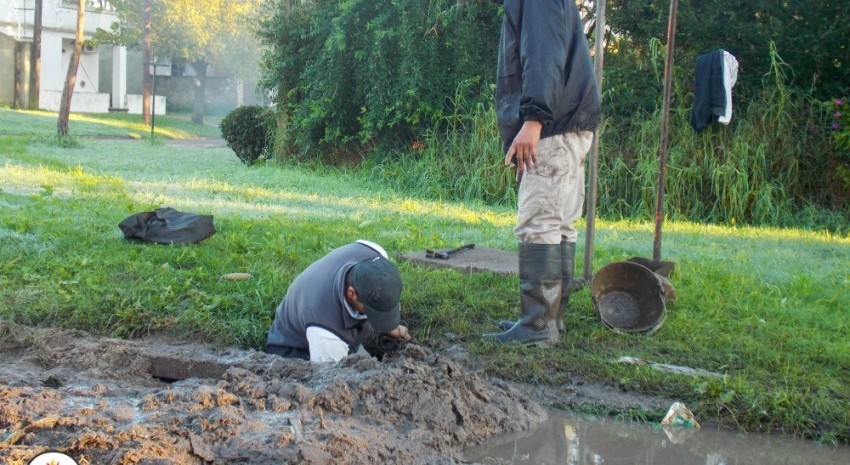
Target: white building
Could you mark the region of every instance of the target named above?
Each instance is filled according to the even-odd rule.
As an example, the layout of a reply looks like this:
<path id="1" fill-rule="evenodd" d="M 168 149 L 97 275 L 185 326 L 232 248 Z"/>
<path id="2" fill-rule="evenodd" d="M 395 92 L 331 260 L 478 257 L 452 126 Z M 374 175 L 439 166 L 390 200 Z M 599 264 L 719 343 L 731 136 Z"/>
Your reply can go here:
<path id="1" fill-rule="evenodd" d="M 97 47 L 85 47 L 80 60 L 71 108 L 71 112 L 90 112 L 105 113 L 111 110 L 141 113 L 141 95 L 127 95 L 127 51 L 125 47 L 102 45 Z M 35 0 L 0 0 L 0 103 L 22 107 L 26 106 L 29 94 L 30 54 L 32 49 Z M 41 76 L 38 108 L 54 111 L 58 111 L 68 67 L 73 50 L 76 30 L 77 0 L 43 0 L 41 48 Z M 87 0 L 84 24 L 84 35 L 88 40 L 98 28 L 108 30 L 117 17 L 106 0 Z M 165 114 L 165 98 L 158 95 L 155 105 L 157 114 Z"/>

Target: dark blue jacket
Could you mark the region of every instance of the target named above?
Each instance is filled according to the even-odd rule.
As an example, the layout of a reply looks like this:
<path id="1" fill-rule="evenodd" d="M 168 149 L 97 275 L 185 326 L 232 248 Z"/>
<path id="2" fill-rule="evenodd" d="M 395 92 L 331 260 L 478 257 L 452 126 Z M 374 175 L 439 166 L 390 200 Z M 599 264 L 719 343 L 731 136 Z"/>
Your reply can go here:
<path id="1" fill-rule="evenodd" d="M 600 97 L 588 45 L 574 0 L 503 0 L 504 14 L 498 60 L 496 103 L 499 126 L 504 145 L 507 150 L 525 120 L 537 120 L 543 124 L 541 138 L 569 132 L 596 129 L 600 120 Z"/>
<path id="2" fill-rule="evenodd" d="M 696 65 L 694 103 L 690 119 L 690 123 L 696 132 L 700 132 L 713 123 L 717 122 L 719 116 L 725 114 L 727 102 L 724 84 L 723 67 L 723 49 L 717 49 L 698 56 Z"/>

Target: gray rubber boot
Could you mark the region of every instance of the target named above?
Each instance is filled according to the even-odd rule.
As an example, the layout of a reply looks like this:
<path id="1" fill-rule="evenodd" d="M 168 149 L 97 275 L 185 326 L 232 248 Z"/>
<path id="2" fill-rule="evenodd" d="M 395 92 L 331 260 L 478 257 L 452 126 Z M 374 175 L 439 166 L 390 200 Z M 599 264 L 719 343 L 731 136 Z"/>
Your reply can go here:
<path id="1" fill-rule="evenodd" d="M 558 330 L 561 335 L 565 334 L 565 329 L 564 316 L 568 310 L 569 301 L 574 273 L 574 267 L 576 244 L 575 242 L 561 242 L 562 265 L 561 268 L 563 287 L 561 300 L 558 314 L 556 320 Z"/>
<path id="2" fill-rule="evenodd" d="M 501 333 L 484 334 L 483 339 L 503 343 L 516 342 L 533 345 L 555 345 L 560 339 L 555 320 L 559 311 L 563 281 L 561 275 L 561 248 L 559 244 L 552 245 L 542 244 L 519 243 L 520 318 L 512 327 Z"/>
<path id="3" fill-rule="evenodd" d="M 565 332 L 564 316 L 568 309 L 568 305 L 574 273 L 574 261 L 576 245 L 574 242 L 561 242 L 561 265 L 562 287 L 562 293 L 559 310 L 555 321 L 559 334 L 564 336 Z M 516 322 L 515 320 L 499 320 L 498 327 L 503 331 L 509 330 Z"/>

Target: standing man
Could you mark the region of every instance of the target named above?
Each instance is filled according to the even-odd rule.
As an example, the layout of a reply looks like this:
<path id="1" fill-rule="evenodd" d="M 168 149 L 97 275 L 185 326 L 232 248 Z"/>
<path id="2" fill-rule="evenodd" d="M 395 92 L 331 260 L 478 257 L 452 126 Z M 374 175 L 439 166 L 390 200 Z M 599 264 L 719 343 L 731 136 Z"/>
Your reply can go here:
<path id="1" fill-rule="evenodd" d="M 405 341 L 410 339 L 407 327 L 400 325 L 400 296 L 402 289 L 402 280 L 397 267 L 389 261 L 385 249 L 371 242 L 361 240 L 335 249 L 312 264 L 295 278 L 275 312 L 275 317 L 267 337 L 266 352 L 290 358 L 301 358 L 316 362 L 336 362 L 344 357 L 361 349 L 363 343 L 378 333 L 392 340 Z"/>
<path id="2" fill-rule="evenodd" d="M 514 232 L 519 241 L 520 319 L 502 327 L 505 332 L 484 335 L 485 339 L 501 343 L 516 342 L 540 345 L 556 344 L 564 330 L 563 315 L 566 310 L 574 268 L 575 245 L 579 235 L 572 225 L 581 216 L 584 199 L 584 181 L 585 159 L 591 145 L 594 131 L 600 120 L 600 98 L 587 43 L 575 0 L 493 0 L 504 5 L 504 15 L 498 59 L 496 104 L 499 127 L 506 153 L 505 164 L 515 166 L 520 184 L 518 198 L 518 223 Z"/>

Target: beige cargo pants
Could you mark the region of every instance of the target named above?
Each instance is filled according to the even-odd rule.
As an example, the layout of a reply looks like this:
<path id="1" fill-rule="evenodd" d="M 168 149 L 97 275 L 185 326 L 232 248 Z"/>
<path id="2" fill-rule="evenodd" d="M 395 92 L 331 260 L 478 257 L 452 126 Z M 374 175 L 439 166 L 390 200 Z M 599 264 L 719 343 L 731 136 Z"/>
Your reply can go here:
<path id="1" fill-rule="evenodd" d="M 537 162 L 530 170 L 526 170 L 521 179 L 518 196 L 518 223 L 514 231 L 516 236 L 520 242 L 543 244 L 559 244 L 563 241 L 576 242 L 579 235 L 572 224 L 581 217 L 585 194 L 585 160 L 593 139 L 593 131 L 579 131 L 548 137 L 540 140 L 537 146 Z"/>

